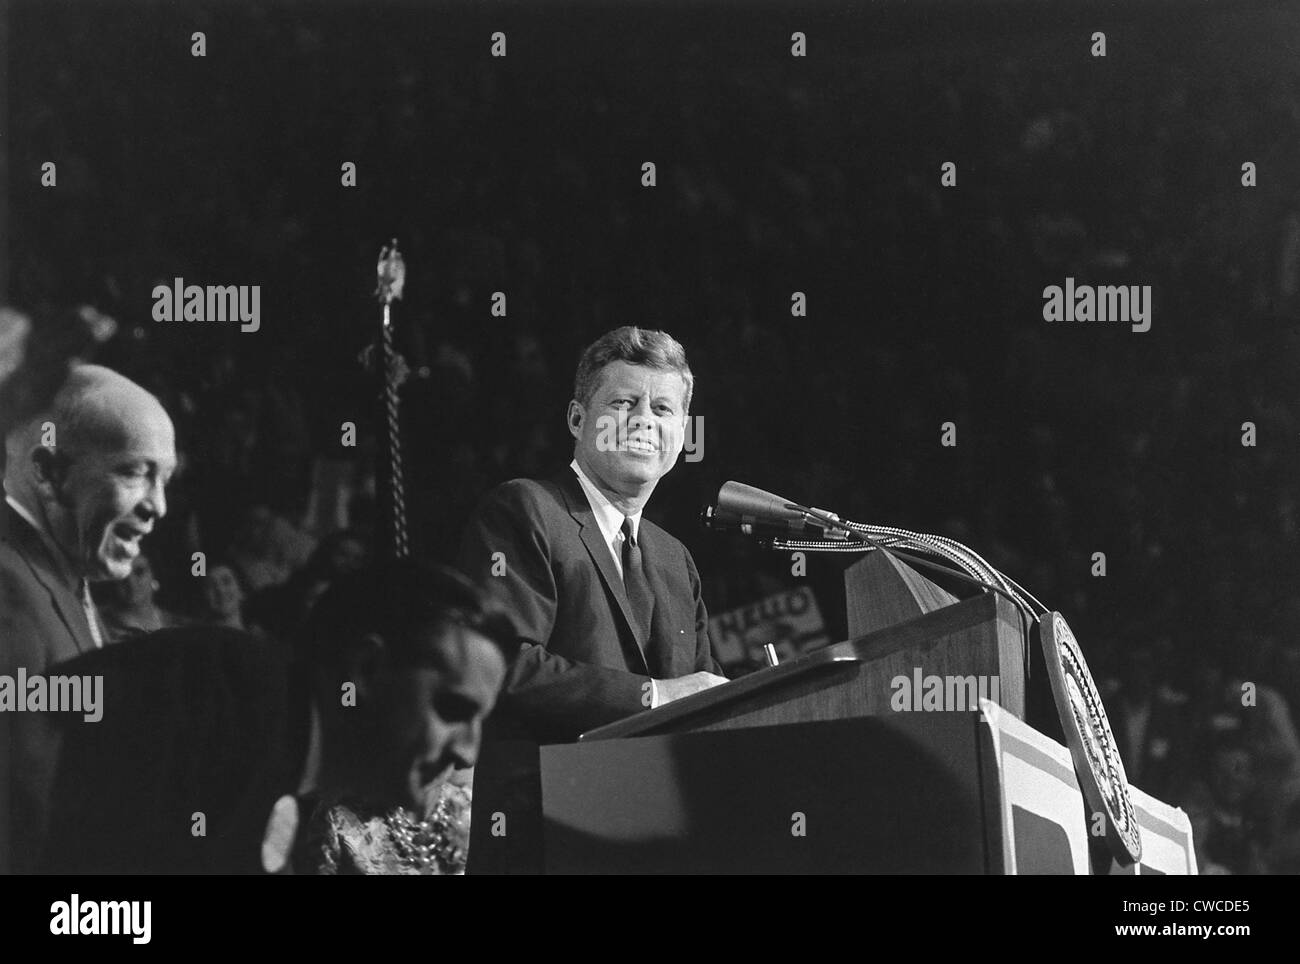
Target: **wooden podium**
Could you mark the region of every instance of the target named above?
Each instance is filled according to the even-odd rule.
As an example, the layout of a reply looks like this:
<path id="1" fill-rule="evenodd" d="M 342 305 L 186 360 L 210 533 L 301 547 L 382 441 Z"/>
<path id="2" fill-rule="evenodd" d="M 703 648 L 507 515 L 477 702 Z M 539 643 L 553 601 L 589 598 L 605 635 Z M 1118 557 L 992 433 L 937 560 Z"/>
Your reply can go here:
<path id="1" fill-rule="evenodd" d="M 963 711 L 979 709 L 967 679 L 972 677 L 978 694 L 980 681 L 998 680 L 999 703 L 1021 718 L 1025 711 L 1025 670 L 1028 648 L 1023 621 L 1010 601 L 991 593 L 960 601 L 894 558 L 876 552 L 856 563 L 845 574 L 850 639 L 776 667 L 761 670 L 728 684 L 583 734 L 583 741 L 853 718 L 891 714 L 898 679 L 910 684 L 932 677 L 964 683 L 952 687 L 954 694 L 967 698 L 951 708 Z"/>
<path id="2" fill-rule="evenodd" d="M 485 746 L 475 780 L 470 859 L 471 873 L 717 873 L 1088 873 L 1098 869 L 1087 832 L 1085 807 L 1067 750 L 1023 723 L 1029 650 L 1028 625 L 1011 602 L 990 592 L 959 600 L 896 559 L 872 552 L 846 572 L 850 640 L 585 734 L 578 743 L 559 745 L 501 744 Z M 1143 836 L 1159 837 L 1159 872 L 1195 872 L 1186 818 L 1143 795 L 1137 802 Z M 940 682 L 938 700 L 900 700 L 905 689 Z M 997 701 L 980 699 L 995 680 Z"/>

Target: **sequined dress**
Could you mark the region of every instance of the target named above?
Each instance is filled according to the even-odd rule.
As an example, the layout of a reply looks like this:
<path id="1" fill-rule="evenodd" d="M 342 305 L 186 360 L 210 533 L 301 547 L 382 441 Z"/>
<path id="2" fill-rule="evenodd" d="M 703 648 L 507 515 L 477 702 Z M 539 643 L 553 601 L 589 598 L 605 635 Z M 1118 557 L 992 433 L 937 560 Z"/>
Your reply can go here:
<path id="1" fill-rule="evenodd" d="M 427 818 L 420 821 L 401 808 L 376 808 L 354 798 L 322 799 L 315 805 L 294 860 L 295 872 L 307 874 L 448 875 L 464 873 L 468 852 L 471 794 L 468 788 L 447 782 L 441 789 L 437 803 Z"/>

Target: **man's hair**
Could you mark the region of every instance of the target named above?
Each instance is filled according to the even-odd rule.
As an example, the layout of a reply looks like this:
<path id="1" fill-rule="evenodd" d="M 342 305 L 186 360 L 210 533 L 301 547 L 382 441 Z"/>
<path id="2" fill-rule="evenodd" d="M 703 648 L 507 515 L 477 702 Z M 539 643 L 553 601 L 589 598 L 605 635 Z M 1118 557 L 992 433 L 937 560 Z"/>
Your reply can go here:
<path id="1" fill-rule="evenodd" d="M 299 656 L 304 662 L 326 670 L 342 668 L 348 648 L 371 633 L 381 638 L 395 661 L 405 666 L 427 663 L 431 655 L 426 641 L 457 629 L 470 629 L 484 636 L 498 647 L 508 663 L 520 646 L 514 625 L 504 610 L 457 571 L 409 559 L 376 563 L 337 579 L 315 604 L 298 638 Z"/>
<path id="2" fill-rule="evenodd" d="M 574 397 L 584 408 L 588 406 L 598 386 L 602 371 L 609 364 L 621 361 L 663 371 L 675 372 L 683 378 L 685 385 L 683 414 L 688 414 L 693 391 L 694 381 L 683 346 L 671 336 L 662 331 L 625 326 L 606 333 L 585 349 L 578 364 L 575 378 Z"/>

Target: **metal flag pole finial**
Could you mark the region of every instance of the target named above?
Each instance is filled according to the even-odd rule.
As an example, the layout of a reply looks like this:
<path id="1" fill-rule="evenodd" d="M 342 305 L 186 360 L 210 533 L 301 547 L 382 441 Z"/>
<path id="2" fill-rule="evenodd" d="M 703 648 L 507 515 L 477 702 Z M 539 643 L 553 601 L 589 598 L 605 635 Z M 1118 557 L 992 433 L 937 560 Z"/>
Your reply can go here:
<path id="1" fill-rule="evenodd" d="M 375 294 L 386 310 L 385 315 L 386 323 L 388 316 L 387 309 L 393 301 L 402 299 L 405 280 L 405 264 L 398 247 L 398 241 L 394 238 L 381 249 L 377 265 L 377 288 Z"/>

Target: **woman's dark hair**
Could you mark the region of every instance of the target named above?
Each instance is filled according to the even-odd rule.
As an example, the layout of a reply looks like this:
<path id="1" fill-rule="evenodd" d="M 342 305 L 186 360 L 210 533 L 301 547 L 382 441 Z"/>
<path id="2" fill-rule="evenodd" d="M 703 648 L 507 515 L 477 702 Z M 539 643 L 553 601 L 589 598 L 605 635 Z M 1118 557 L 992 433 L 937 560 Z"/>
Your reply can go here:
<path id="1" fill-rule="evenodd" d="M 426 639 L 459 627 L 474 630 L 493 642 L 509 662 L 519 648 L 514 624 L 503 610 L 464 576 L 449 568 L 406 559 L 373 564 L 336 580 L 315 604 L 298 637 L 298 655 L 304 662 L 322 667 L 340 668 L 347 648 L 370 633 L 381 637 L 397 661 L 413 665 L 427 659 Z"/>

